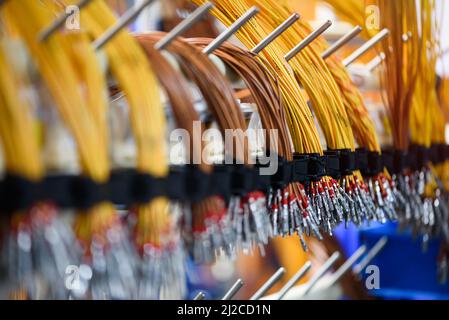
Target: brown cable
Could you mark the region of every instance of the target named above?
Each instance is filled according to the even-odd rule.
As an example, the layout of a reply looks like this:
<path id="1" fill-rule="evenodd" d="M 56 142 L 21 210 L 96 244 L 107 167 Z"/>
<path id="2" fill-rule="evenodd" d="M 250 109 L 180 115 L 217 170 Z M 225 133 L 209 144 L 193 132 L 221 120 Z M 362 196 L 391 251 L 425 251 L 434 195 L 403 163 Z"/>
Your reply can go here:
<path id="1" fill-rule="evenodd" d="M 224 61 L 232 70 L 238 74 L 245 83 L 257 108 L 261 119 L 262 125 L 265 130 L 277 130 L 279 135 L 279 150 L 276 150 L 279 156 L 283 156 L 288 160 L 292 160 L 292 147 L 290 143 L 288 130 L 286 124 L 285 113 L 280 95 L 280 92 L 275 73 L 262 65 L 259 61 L 255 59 L 255 55 L 236 46 L 228 42 L 226 42 L 213 53 Z M 205 47 L 213 40 L 205 38 L 195 38 L 186 40 L 201 48 Z M 269 139 L 267 139 L 267 149 L 269 146 Z"/>
<path id="2" fill-rule="evenodd" d="M 213 116 L 216 120 L 224 138 L 226 129 L 246 131 L 247 126 L 242 112 L 236 100 L 232 89 L 229 83 L 210 59 L 199 50 L 180 38 L 171 43 L 166 50 L 177 57 L 181 67 L 188 77 L 191 80 L 197 85 Z M 232 146 L 236 150 L 242 150 L 244 159 L 235 159 L 249 165 L 248 141 L 239 135 L 237 135 Z M 135 34 L 136 38 L 142 43 L 148 43 L 152 46 L 166 34 L 158 31 L 144 34 Z M 237 151 L 231 154 L 238 155 Z"/>

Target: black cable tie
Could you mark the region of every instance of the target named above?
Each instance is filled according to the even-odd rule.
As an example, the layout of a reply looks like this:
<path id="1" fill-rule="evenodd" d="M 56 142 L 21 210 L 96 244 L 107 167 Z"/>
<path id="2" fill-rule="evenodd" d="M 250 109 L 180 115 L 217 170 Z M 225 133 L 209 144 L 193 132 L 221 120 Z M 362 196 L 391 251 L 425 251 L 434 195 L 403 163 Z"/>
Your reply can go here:
<path id="1" fill-rule="evenodd" d="M 293 169 L 294 165 L 293 163 L 288 161 L 281 157 L 279 157 L 278 160 L 278 169 L 276 173 L 272 176 L 271 177 L 271 185 L 275 188 L 283 188 L 289 184 L 293 181 Z"/>
<path id="2" fill-rule="evenodd" d="M 6 174 L 6 175 L 1 182 L 0 187 L 0 211 L 9 213 L 15 211 L 20 211 L 28 209 L 38 201 L 40 192 L 39 183 L 34 182 L 15 174 Z"/>
<path id="3" fill-rule="evenodd" d="M 338 179 L 344 176 L 351 175 L 356 169 L 356 158 L 355 153 L 348 149 L 340 149 L 338 150 L 329 150 L 325 152 L 326 162 L 326 174 L 334 178 Z"/>
<path id="4" fill-rule="evenodd" d="M 409 163 L 409 167 L 414 170 L 420 170 L 423 168 L 427 166 L 431 159 L 431 151 L 427 147 L 420 145 L 411 145 L 409 149 L 408 159 Z"/>
<path id="5" fill-rule="evenodd" d="M 197 202 L 206 198 L 210 195 L 209 191 L 211 182 L 211 175 L 206 173 L 199 169 L 199 167 L 191 165 L 185 166 L 186 172 L 184 179 L 185 179 L 185 197 L 183 197 L 183 200 L 188 201 Z"/>
<path id="6" fill-rule="evenodd" d="M 355 152 L 355 165 L 357 170 L 359 170 L 363 176 L 366 171 L 367 173 L 368 168 L 368 150 L 365 148 L 357 148 Z"/>
<path id="7" fill-rule="evenodd" d="M 293 166 L 293 181 L 303 183 L 308 181 L 309 173 L 309 157 L 307 156 L 300 156 L 299 154 L 295 154 L 297 155 L 294 155 Z"/>
<path id="8" fill-rule="evenodd" d="M 318 154 L 294 154 L 294 162 L 295 166 L 294 175 L 294 180 L 303 183 L 312 182 L 321 180 L 322 177 L 326 176 L 326 157 L 323 157 Z M 306 170 L 304 173 L 304 167 L 306 164 Z M 305 177 L 303 176 L 305 172 Z"/>
<path id="9" fill-rule="evenodd" d="M 384 165 L 382 157 L 382 154 L 379 153 L 374 151 L 369 151 L 367 155 L 368 162 L 368 166 L 366 171 L 364 174 L 365 176 L 370 177 L 376 176 L 383 172 L 384 170 Z"/>
<path id="10" fill-rule="evenodd" d="M 410 162 L 407 158 L 408 155 L 407 152 L 401 150 L 391 149 L 387 149 L 382 151 L 382 157 L 384 166 L 385 166 L 390 173 L 391 174 L 398 174 L 402 173 L 405 169 L 409 168 L 409 162 Z"/>
<path id="11" fill-rule="evenodd" d="M 237 165 L 232 165 L 232 173 L 231 177 L 232 177 L 231 187 L 233 195 L 238 195 L 243 196 L 250 192 L 255 190 L 254 180 L 255 176 L 255 171 L 245 165 L 241 165 L 235 164 Z"/>
<path id="12" fill-rule="evenodd" d="M 225 200 L 229 199 L 232 194 L 232 166 L 221 164 L 217 164 L 219 165 L 214 165 L 214 167 L 209 185 L 210 185 L 210 195 L 221 195 Z"/>
<path id="13" fill-rule="evenodd" d="M 148 184 L 153 183 L 152 178 L 146 175 L 142 177 L 137 178 L 138 173 L 133 169 L 122 169 L 118 170 L 114 170 L 111 174 L 109 182 L 109 201 L 116 204 L 125 206 L 129 206 L 139 201 L 143 203 L 150 198 L 138 193 L 144 193 L 144 190 L 140 189 L 139 185 L 143 184 L 144 188 L 148 189 Z M 148 178 L 151 181 L 143 181 Z"/>

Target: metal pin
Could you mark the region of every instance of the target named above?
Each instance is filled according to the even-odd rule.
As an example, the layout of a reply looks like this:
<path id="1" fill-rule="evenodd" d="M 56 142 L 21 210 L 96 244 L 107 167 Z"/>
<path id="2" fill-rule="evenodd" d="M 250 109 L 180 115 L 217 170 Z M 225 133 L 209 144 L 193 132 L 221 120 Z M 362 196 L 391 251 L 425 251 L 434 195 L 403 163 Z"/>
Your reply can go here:
<path id="1" fill-rule="evenodd" d="M 354 38 L 363 30 L 361 26 L 356 26 L 356 27 L 346 34 L 339 39 L 322 54 L 322 59 L 326 59 L 336 52 L 337 51 Z"/>
<path id="2" fill-rule="evenodd" d="M 65 12 L 58 16 L 49 27 L 44 30 L 39 34 L 38 38 L 39 42 L 41 42 L 45 41 L 55 32 L 61 27 L 73 13 L 74 12 L 70 12 L 66 11 Z M 81 0 L 77 6 L 79 10 L 80 10 L 89 4 L 92 0 Z"/>
<path id="3" fill-rule="evenodd" d="M 263 50 L 278 37 L 284 32 L 298 20 L 299 20 L 300 16 L 298 13 L 293 13 L 290 17 L 281 24 L 256 46 L 251 50 L 251 52 L 257 55 L 258 54 Z"/>
<path id="4" fill-rule="evenodd" d="M 266 294 L 267 291 L 271 289 L 276 282 L 280 280 L 280 279 L 285 273 L 285 268 L 281 267 L 263 284 L 260 288 L 250 299 L 251 300 L 257 300 L 259 299 Z"/>
<path id="5" fill-rule="evenodd" d="M 174 39 L 180 36 L 193 26 L 196 23 L 207 13 L 208 13 L 210 9 L 214 7 L 214 3 L 208 2 L 203 5 L 199 7 L 186 18 L 175 27 L 154 45 L 157 50 L 162 50 L 166 48 Z"/>
<path id="6" fill-rule="evenodd" d="M 135 20 L 144 9 L 156 0 L 144 0 L 141 4 L 137 5 L 130 9 L 122 16 L 120 18 L 116 24 L 110 28 L 98 39 L 94 41 L 93 45 L 95 50 L 99 50 L 109 41 L 120 31 L 125 27 Z"/>
<path id="7" fill-rule="evenodd" d="M 303 296 L 304 296 L 311 292 L 311 291 L 319 280 L 328 272 L 338 259 L 340 257 L 340 253 L 338 252 L 334 252 L 331 256 L 321 267 L 312 277 L 309 281 L 305 286 L 305 289 L 302 295 Z"/>
<path id="8" fill-rule="evenodd" d="M 373 37 L 358 49 L 350 55 L 350 56 L 343 60 L 343 64 L 346 68 L 347 67 L 351 64 L 370 49 L 376 44 L 385 38 L 389 35 L 389 31 L 388 29 L 384 29 L 381 31 Z"/>
<path id="9" fill-rule="evenodd" d="M 285 284 L 279 292 L 277 298 L 277 300 L 281 300 L 294 285 L 302 278 L 303 278 L 306 273 L 310 270 L 311 266 L 312 265 L 310 261 L 307 261 L 297 273 Z"/>
<path id="10" fill-rule="evenodd" d="M 243 287 L 244 283 L 242 279 L 239 278 L 223 297 L 221 300 L 231 300 L 239 290 Z"/>
<path id="11" fill-rule="evenodd" d="M 286 55 L 285 56 L 286 61 L 289 61 L 294 57 L 307 46 L 319 36 L 323 33 L 332 25 L 332 21 L 328 20 L 321 26 L 310 34 Z"/>
<path id="12" fill-rule="evenodd" d="M 205 294 L 203 292 L 199 292 L 193 299 L 194 300 L 198 300 L 196 301 L 203 300 L 205 299 Z"/>
<path id="13" fill-rule="evenodd" d="M 203 49 L 203 53 L 209 55 L 219 47 L 226 41 L 235 33 L 246 23 L 253 17 L 260 12 L 259 8 L 254 6 L 238 19 L 234 23 L 211 42 L 208 46 Z"/>
<path id="14" fill-rule="evenodd" d="M 381 65 L 382 63 L 386 58 L 384 51 L 367 63 L 366 67 L 370 73 L 371 72 L 374 71 L 377 67 Z"/>
<path id="15" fill-rule="evenodd" d="M 354 274 L 359 275 L 366 267 L 380 252 L 385 246 L 386 245 L 388 241 L 388 237 L 384 236 L 378 241 L 366 255 L 359 264 L 354 267 L 354 271 L 353 272 Z"/>
<path id="16" fill-rule="evenodd" d="M 351 268 L 357 261 L 365 252 L 367 248 L 365 247 L 367 246 L 363 245 L 357 250 L 354 253 L 351 257 L 347 259 L 343 265 L 333 274 L 331 279 L 329 283 L 329 287 L 331 287 L 337 283 Z"/>
<path id="17" fill-rule="evenodd" d="M 409 32 L 403 34 L 402 37 L 402 41 L 405 43 L 409 41 L 411 38 L 412 40 L 413 35 L 411 31 L 407 31 Z"/>
<path id="18" fill-rule="evenodd" d="M 402 35 L 402 41 L 405 42 L 403 43 L 408 42 L 409 38 L 408 34 L 406 33 Z"/>

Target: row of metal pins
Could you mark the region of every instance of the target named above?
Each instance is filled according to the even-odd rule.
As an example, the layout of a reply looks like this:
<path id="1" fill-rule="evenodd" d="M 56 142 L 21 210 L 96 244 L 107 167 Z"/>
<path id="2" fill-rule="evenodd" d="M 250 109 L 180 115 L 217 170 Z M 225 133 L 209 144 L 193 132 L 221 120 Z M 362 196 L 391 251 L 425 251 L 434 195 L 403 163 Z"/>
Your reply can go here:
<path id="1" fill-rule="evenodd" d="M 397 210 L 398 214 L 399 228 L 401 229 L 411 227 L 413 237 L 421 237 L 422 241 L 422 250 L 427 251 L 430 240 L 438 235 L 442 235 L 446 242 L 449 244 L 449 231 L 447 227 L 449 219 L 449 209 L 447 205 L 448 196 L 444 191 L 444 186 L 438 178 L 434 176 L 429 168 L 423 167 L 422 169 L 399 175 L 394 175 L 393 180 L 402 198 L 400 198 L 400 205 Z M 427 184 L 436 181 L 437 186 L 432 197 L 426 196 L 425 191 Z"/>
<path id="2" fill-rule="evenodd" d="M 365 245 L 361 245 L 351 256 L 331 275 L 330 280 L 327 286 L 330 287 L 339 282 L 345 274 L 350 271 L 352 266 L 363 256 L 367 249 Z M 319 281 L 333 266 L 340 257 L 340 253 L 335 252 L 320 268 L 312 277 L 306 285 L 304 290 L 301 295 L 303 297 L 310 293 Z M 360 263 L 355 266 L 352 273 L 359 276 L 361 273 L 368 265 L 384 248 L 387 243 L 388 239 L 387 237 L 382 237 L 369 251 L 365 256 Z M 289 282 L 279 293 L 277 298 L 281 300 L 285 295 L 298 280 L 294 279 L 303 277 L 297 275 L 305 275 L 304 266 Z M 310 269 L 306 262 L 305 268 Z"/>
<path id="3" fill-rule="evenodd" d="M 100 49 L 120 31 L 134 21 L 146 7 L 153 3 L 156 0 L 146 0 L 127 11 L 119 20 L 115 25 L 105 32 L 106 33 L 94 42 L 94 47 L 96 50 Z M 198 21 L 213 7 L 213 3 L 207 2 L 192 13 L 156 44 L 156 48 L 160 50 L 164 49 L 174 39 L 186 31 Z M 205 54 L 209 54 L 219 47 L 234 34 L 247 22 L 260 11 L 257 7 L 252 7 L 206 47 L 203 51 Z M 299 14 L 295 13 L 284 22 L 256 46 L 251 50 L 256 55 L 272 42 L 290 27 L 293 23 L 299 19 Z M 308 36 L 285 56 L 285 60 L 289 61 L 332 25 L 332 21 L 327 21 Z M 348 66 L 356 60 L 373 46 L 388 35 L 388 30 L 384 29 L 367 42 L 350 56 L 343 61 L 344 65 Z M 337 41 L 322 54 L 323 59 L 327 58 L 337 51 L 357 35 L 361 32 L 361 26 L 357 26 Z M 61 28 L 71 13 L 65 12 L 57 17 L 51 25 L 39 34 L 39 41 L 45 41 L 54 33 Z M 87 6 L 92 0 L 81 0 L 77 7 L 81 10 Z"/>
<path id="4" fill-rule="evenodd" d="M 363 255 L 367 249 L 366 245 L 362 245 L 332 274 L 328 286 L 329 288 L 339 282 L 342 278 Z M 368 265 L 384 248 L 388 242 L 388 238 L 384 236 L 378 240 L 361 261 L 353 268 L 353 273 L 358 276 Z M 304 296 L 311 292 L 320 279 L 329 271 L 340 257 L 339 253 L 335 251 L 314 275 L 306 285 L 304 292 L 301 294 Z M 282 278 L 285 273 L 285 268 L 281 267 L 262 285 L 249 300 L 257 300 L 261 298 Z M 278 300 L 282 299 L 298 281 L 304 277 L 310 269 L 312 265 L 308 260 L 298 271 L 281 289 L 276 296 Z M 244 284 L 242 279 L 238 279 L 228 291 L 227 291 L 221 300 L 231 300 Z M 199 292 L 192 300 L 203 300 L 205 296 L 204 292 Z"/>
<path id="5" fill-rule="evenodd" d="M 94 41 L 93 46 L 95 50 L 99 50 L 123 29 L 131 23 L 140 15 L 143 10 L 156 0 L 145 0 L 141 3 L 136 5 L 132 8 L 127 11 L 119 18 L 118 22 L 107 30 L 101 37 Z M 38 41 L 45 41 L 62 27 L 66 20 L 72 14 L 66 11 L 60 15 L 53 21 L 51 25 L 40 33 L 38 37 Z M 77 6 L 80 11 L 86 7 L 93 0 L 81 0 Z"/>

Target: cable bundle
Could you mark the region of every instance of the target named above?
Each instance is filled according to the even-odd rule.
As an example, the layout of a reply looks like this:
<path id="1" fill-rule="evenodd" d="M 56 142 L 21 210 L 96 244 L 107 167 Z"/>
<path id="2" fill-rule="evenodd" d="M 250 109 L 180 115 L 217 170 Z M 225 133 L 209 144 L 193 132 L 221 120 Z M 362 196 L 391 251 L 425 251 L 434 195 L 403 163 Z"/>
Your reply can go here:
<path id="1" fill-rule="evenodd" d="M 43 282 L 52 287 L 54 297 L 64 298 L 64 288 L 61 284 L 63 280 L 64 271 L 58 266 L 73 263 L 77 260 L 70 256 L 72 241 L 70 230 L 65 229 L 54 208 L 50 204 L 39 203 L 29 210 L 25 209 L 15 212 L 7 219 L 2 219 L 2 228 L 5 238 L 5 242 L 2 246 L 1 261 L 7 272 L 9 283 L 9 299 L 22 299 L 39 298 L 36 279 L 36 275 L 40 273 Z M 3 38 L 0 48 L 0 107 L 2 116 L 0 118 L 0 140 L 3 146 L 3 153 L 8 174 L 6 178 L 13 180 L 17 183 L 23 183 L 21 177 L 37 182 L 41 180 L 45 171 L 40 152 L 39 140 L 36 134 L 35 101 L 26 97 L 23 93 L 29 89 L 29 80 L 25 83 L 23 74 L 24 64 L 20 59 L 13 59 L 13 50 L 17 48 L 17 43 Z M 51 251 L 59 253 L 57 257 L 45 261 L 32 259 L 34 255 L 51 255 Z M 31 246 L 32 242 L 42 244 Z M 46 232 L 52 237 L 45 237 Z"/>
<path id="2" fill-rule="evenodd" d="M 302 59 L 300 65 L 292 59 L 291 63 L 294 73 L 303 84 L 311 100 L 326 136 L 329 148 L 328 154 L 335 154 L 338 158 L 340 150 L 354 150 L 354 144 L 352 132 L 339 91 L 326 66 L 313 47 L 304 49 L 309 55 Z M 322 226 L 326 232 L 331 232 L 333 226 L 344 220 L 360 223 L 368 211 L 374 216 L 374 205 L 361 178 L 357 178 L 348 172 L 348 177 L 338 177 L 340 183 L 333 179 L 326 178 L 320 183 L 319 181 L 311 183 L 306 188 L 310 197 L 310 201 L 316 212 L 316 219 L 311 219 Z M 272 2 L 268 1 L 248 1 L 241 5 L 220 3 L 218 0 L 215 15 L 226 24 L 242 14 L 244 10 L 254 4 L 261 8 L 261 13 L 254 20 L 243 27 L 237 35 L 242 42 L 248 47 L 254 46 L 283 21 L 288 17 L 288 11 Z M 293 24 L 291 32 L 287 30 L 280 38 L 262 52 L 264 58 L 278 70 L 285 70 L 278 76 L 292 77 L 292 68 L 285 66 L 284 55 L 289 49 L 307 35 L 305 24 L 301 23 L 300 28 Z M 301 154 L 319 153 L 323 152 L 319 145 L 315 144 L 313 149 L 303 149 L 298 145 L 298 140 L 303 141 L 307 137 L 301 137 L 299 132 L 304 133 L 311 132 L 313 136 L 316 131 L 313 127 L 309 130 L 301 129 L 301 124 L 297 123 L 298 118 L 290 115 L 289 124 L 295 146 L 295 151 Z M 290 78 L 288 85 L 296 88 L 289 88 L 280 80 L 283 98 L 288 97 L 298 90 L 298 83 Z M 297 107 L 286 104 L 287 115 Z M 300 110 L 312 117 L 308 108 L 301 106 Z M 329 118 L 327 114 L 336 114 Z M 296 43 L 289 39 L 297 39 Z M 315 66 L 322 67 L 318 71 Z M 275 56 L 277 60 L 273 60 Z"/>
<path id="3" fill-rule="evenodd" d="M 445 279 L 447 274 L 447 246 L 449 239 L 447 184 L 447 169 L 445 129 L 447 118 L 444 102 L 438 99 L 438 81 L 436 73 L 436 63 L 440 56 L 439 48 L 440 24 L 435 1 L 420 1 L 416 2 L 404 1 L 335 1 L 327 0 L 345 20 L 362 25 L 363 10 L 369 3 L 377 6 L 380 16 L 371 16 L 375 19 L 380 18 L 382 25 L 394 33 L 390 35 L 390 41 L 384 43 L 383 50 L 386 54 L 386 68 L 382 73 L 382 80 L 386 95 L 386 102 L 389 118 L 389 126 L 392 130 L 394 147 L 383 151 L 384 163 L 392 175 L 390 185 L 393 192 L 394 205 L 397 210 L 401 228 L 412 227 L 414 235 L 423 237 L 423 249 L 427 249 L 428 240 L 440 234 L 444 236 L 439 270 L 441 279 Z M 364 35 L 371 37 L 373 32 L 368 30 Z"/>
<path id="4" fill-rule="evenodd" d="M 5 6 L 5 15 L 19 31 L 26 41 L 54 98 L 59 111 L 77 141 L 83 171 L 96 183 L 103 183 L 108 179 L 109 171 L 107 141 L 105 80 L 98 68 L 99 64 L 86 36 L 81 33 L 52 37 L 43 43 L 37 43 L 37 33 L 51 22 L 52 16 L 49 10 L 41 5 L 34 3 L 26 4 L 26 11 L 16 2 Z M 76 227 L 77 235 L 84 248 L 84 261 L 92 265 L 93 278 L 83 279 L 86 284 L 84 289 L 74 294 L 80 297 L 90 296 L 94 298 L 132 298 L 135 294 L 137 285 L 135 281 L 136 269 L 134 254 L 127 243 L 128 239 L 112 206 L 106 202 L 92 208 L 88 208 L 77 216 Z M 139 152 L 138 165 L 142 171 L 163 175 L 167 169 L 162 143 L 164 118 L 161 107 L 158 112 L 156 83 L 149 72 L 149 67 L 139 48 L 130 39 L 126 32 L 114 40 L 121 42 L 125 41 L 125 45 L 110 46 L 111 66 L 128 95 L 133 111 L 132 120 Z M 175 255 L 170 252 L 178 250 L 174 241 L 170 241 L 166 244 L 161 243 L 161 236 L 171 224 L 165 209 L 168 204 L 162 199 L 157 199 L 153 204 L 138 207 L 137 241 L 143 250 L 144 262 L 151 258 L 151 269 L 155 266 L 158 258 L 164 263 L 175 258 L 173 265 L 179 265 Z M 107 7 L 101 2 L 89 6 L 89 10 L 98 10 L 105 19 L 104 24 L 98 24 L 98 20 L 86 18 L 86 25 L 90 25 L 93 32 L 103 33 L 115 20 Z M 131 82 L 130 71 L 136 75 L 142 85 L 148 84 L 148 88 L 141 90 Z M 120 255 L 130 272 L 116 268 Z M 161 287 L 156 287 L 151 297 L 159 297 L 166 284 L 162 283 Z M 24 19 L 19 15 L 24 12 L 31 12 L 36 15 L 34 19 Z M 153 277 L 152 270 L 143 269 L 143 276 Z M 63 70 L 65 82 L 59 79 L 58 71 Z M 118 281 L 114 288 L 109 288 L 108 281 Z M 78 83 L 83 83 L 85 94 L 81 94 Z M 150 114 L 147 110 L 150 106 L 155 106 Z M 49 7 L 54 9 L 53 2 L 48 2 Z M 129 61 L 127 70 L 125 61 Z M 116 48 L 127 48 L 122 51 Z"/>
<path id="5" fill-rule="evenodd" d="M 420 3 L 420 16 L 418 12 L 418 6 L 410 6 L 409 1 L 377 1 L 382 13 L 382 21 L 392 32 L 389 39 L 384 46 L 386 54 L 386 67 L 382 77 L 386 93 L 386 104 L 393 134 L 394 150 L 390 151 L 393 159 L 390 171 L 393 175 L 393 181 L 405 198 L 401 201 L 398 213 L 400 222 L 406 225 L 413 224 L 416 231 L 424 234 L 424 245 L 428 241 L 438 216 L 444 216 L 446 210 L 442 200 L 438 198 L 436 203 L 432 200 L 438 187 L 434 178 L 428 168 L 428 162 L 423 151 L 431 145 L 431 124 L 432 110 L 438 109 L 435 91 L 436 84 L 435 67 L 436 56 L 431 50 L 436 47 L 431 35 L 436 31 L 434 27 L 435 19 L 433 11 L 434 4 L 430 2 Z M 400 163 L 405 157 L 407 150 L 413 155 L 415 162 L 406 171 Z M 411 34 L 408 40 L 404 42 L 404 34 Z M 419 21 L 422 26 L 421 33 L 418 27 Z M 415 145 L 410 146 L 410 136 Z"/>
<path id="6" fill-rule="evenodd" d="M 392 188 L 390 178 L 382 168 L 379 159 L 380 159 L 381 149 L 374 124 L 367 109 L 363 98 L 358 88 L 354 85 L 348 72 L 337 55 L 332 55 L 325 60 L 327 66 L 334 79 L 337 84 L 343 100 L 344 108 L 353 131 L 355 140 L 360 148 L 358 152 L 366 155 L 368 162 L 368 166 L 362 173 L 366 183 L 359 181 L 361 188 L 358 192 L 364 193 L 363 191 L 368 192 L 374 202 L 368 199 L 366 203 L 358 208 L 366 212 L 362 215 L 370 220 L 376 220 L 385 222 L 387 218 L 391 220 L 397 219 L 394 208 L 396 206 L 398 194 L 396 189 Z M 317 52 L 324 52 L 328 46 L 323 37 L 319 37 L 313 42 Z M 306 23 L 302 23 L 301 26 L 308 34 L 312 32 L 311 28 Z M 338 5 L 342 6 L 346 5 L 346 2 Z M 354 223 L 361 223 L 362 219 L 359 220 Z M 353 7 L 351 12 L 357 11 Z"/>
<path id="7" fill-rule="evenodd" d="M 293 58 L 290 62 L 300 83 L 304 85 L 325 135 L 328 148 L 327 154 L 331 154 L 337 150 L 354 150 L 354 139 L 351 126 L 355 123 L 366 123 L 370 126 L 366 110 L 364 114 L 357 112 L 364 107 L 357 107 L 356 111 L 347 104 L 348 97 L 347 93 L 351 85 L 348 75 L 344 79 L 346 86 L 342 87 L 342 78 L 346 72 L 342 66 L 339 68 L 334 64 L 324 62 L 321 55 L 325 48 L 325 40 L 318 38 Z M 359 225 L 365 219 L 384 220 L 382 211 L 376 210 L 367 188 L 358 172 L 355 176 L 351 174 L 341 178 L 339 183 L 351 199 L 346 204 L 342 204 L 340 211 L 345 211 L 346 224 L 351 221 Z M 282 40 L 286 43 L 290 43 L 288 47 L 294 46 L 313 31 L 306 22 L 300 21 L 282 36 Z M 289 15 L 288 9 L 281 6 L 272 1 L 259 1 L 258 5 L 264 7 L 267 14 L 274 12 L 283 19 Z M 367 136 L 376 143 L 375 133 L 371 131 L 372 136 L 366 133 L 361 135 Z M 392 220 L 395 215 L 389 210 Z M 349 211 L 345 208 L 349 206 Z"/>
<path id="8" fill-rule="evenodd" d="M 79 81 L 85 80 L 85 76 L 94 81 L 101 81 L 101 76 L 95 67 L 93 51 L 86 43 L 87 39 L 84 34 L 62 36 L 58 36 L 43 45 L 36 45 L 37 31 L 43 28 L 50 22 L 52 17 L 50 13 L 38 4 L 34 2 L 27 2 L 22 5 L 16 2 L 4 5 L 6 19 L 11 19 L 12 23 L 27 44 L 28 48 L 35 58 L 35 62 L 55 102 L 61 116 L 67 124 L 77 142 L 83 173 L 99 182 L 104 181 L 109 173 L 106 144 L 106 133 L 100 130 L 106 126 L 99 126 L 101 119 L 97 118 L 97 111 L 101 112 L 105 104 L 102 96 L 92 92 L 92 83 L 87 81 L 86 94 L 83 98 L 79 91 Z M 116 220 L 111 204 L 103 203 L 80 214 L 81 219 L 92 221 L 92 227 L 96 229 L 99 245 L 105 241 L 105 229 L 114 225 Z M 62 279 L 65 270 L 61 270 L 60 262 L 55 256 L 56 271 Z M 52 229 L 54 236 L 51 241 L 61 241 L 61 235 L 56 233 L 61 231 Z M 80 238 L 85 241 L 92 241 L 83 230 L 79 230 Z M 58 291 L 52 292 L 53 296 L 62 298 L 66 293 L 64 289 Z M 59 71 L 65 71 L 66 76 L 62 82 L 59 78 Z M 25 11 L 29 17 L 25 19 L 21 16 Z M 62 252 L 63 246 L 57 251 Z M 38 244 L 39 238 L 34 239 Z M 52 269 L 46 267 L 47 272 Z M 92 137 L 86 139 L 86 135 Z M 57 246 L 52 242 L 53 247 Z M 51 231 L 43 229 L 47 232 Z"/>
<path id="9" fill-rule="evenodd" d="M 293 161 L 293 156 L 289 133 L 286 125 L 284 108 L 280 97 L 278 83 L 273 71 L 268 65 L 264 65 L 254 58 L 253 54 L 227 42 L 214 52 L 217 56 L 238 74 L 245 83 L 257 108 L 257 113 L 260 117 L 262 127 L 265 131 L 266 149 L 273 147 L 270 154 L 276 151 L 279 157 L 288 161 Z M 274 236 L 285 236 L 297 233 L 305 250 L 307 249 L 306 241 L 303 236 L 304 232 L 308 235 L 314 234 L 321 239 L 320 233 L 315 224 L 311 219 L 308 204 L 308 199 L 303 186 L 299 183 L 274 185 L 268 196 L 268 207 L 274 209 L 271 218 L 271 224 Z M 188 41 L 202 48 L 206 47 L 210 43 L 210 39 L 191 39 Z M 272 130 L 276 130 L 278 141 L 275 146 L 271 145 L 274 139 L 271 139 Z M 263 151 L 267 153 L 268 149 Z"/>
<path id="10" fill-rule="evenodd" d="M 219 197 L 211 197 L 200 202 L 192 204 L 192 208 L 184 210 L 182 225 L 183 225 L 183 234 L 186 239 L 186 243 L 192 245 L 195 258 L 197 262 L 212 262 L 216 251 L 220 249 L 230 249 L 226 244 L 232 241 L 227 234 L 229 227 L 226 223 L 226 207 L 223 199 Z M 200 117 L 194 106 L 194 101 L 190 92 L 191 86 L 186 80 L 184 76 L 173 67 L 164 55 L 154 48 L 158 40 L 157 36 L 146 35 L 136 36 L 139 42 L 145 50 L 160 81 L 169 97 L 172 110 L 178 127 L 185 129 L 192 139 L 196 139 L 201 138 L 204 126 L 200 121 Z M 190 141 L 186 146 L 189 156 L 188 163 L 193 163 L 193 159 L 201 159 L 204 146 L 203 141 Z M 201 161 L 198 166 L 205 173 L 211 173 L 213 167 L 206 162 Z M 200 132 L 195 133 L 195 122 L 199 124 Z M 200 246 L 211 243 L 210 248 Z"/>
<path id="11" fill-rule="evenodd" d="M 107 44 L 105 49 L 109 58 L 111 71 L 117 80 L 120 88 L 125 93 L 130 109 L 130 119 L 137 148 L 136 166 L 140 172 L 162 177 L 166 175 L 168 168 L 163 140 L 165 135 L 165 116 L 160 101 L 157 83 L 146 58 L 141 49 L 125 31 L 121 31 L 118 35 Z M 142 258 L 142 264 L 141 268 L 142 276 L 146 281 L 142 281 L 139 290 L 139 295 L 143 298 L 159 298 L 171 291 L 182 297 L 184 291 L 182 255 L 181 244 L 169 212 L 170 208 L 167 199 L 161 198 L 156 198 L 149 204 L 142 198 L 142 204 L 136 207 L 137 223 L 135 231 L 136 243 L 139 247 Z M 82 20 L 93 37 L 97 38 L 115 23 L 115 19 L 103 1 L 94 1 L 83 11 Z M 167 290 L 172 285 L 182 290 L 178 291 Z M 148 282 L 153 286 L 148 290 Z"/>
<path id="12" fill-rule="evenodd" d="M 435 9 L 436 5 L 435 1 L 420 1 L 420 8 L 421 44 L 423 48 L 420 52 L 420 60 L 410 117 L 410 137 L 413 144 L 410 149 L 429 148 L 433 145 L 443 145 L 445 141 L 445 120 L 438 100 L 436 66 L 439 55 L 439 27 Z M 419 181 L 422 185 L 417 188 L 423 202 L 417 204 L 418 208 L 411 208 L 412 212 L 420 211 L 404 218 L 401 222 L 406 225 L 412 225 L 415 233 L 423 235 L 424 247 L 430 238 L 440 233 L 442 227 L 444 232 L 448 234 L 449 223 L 448 219 L 449 213 L 447 206 L 447 197 L 444 182 L 448 182 L 447 169 L 447 161 L 430 165 L 430 159 L 425 159 L 415 167 L 415 181 Z M 413 181 L 413 176 L 409 179 Z"/>
<path id="13" fill-rule="evenodd" d="M 233 195 L 230 199 L 225 210 L 223 199 L 215 199 L 209 203 L 194 204 L 191 218 L 185 220 L 192 221 L 191 235 L 193 252 L 198 261 L 211 261 L 217 252 L 224 252 L 231 256 L 235 256 L 237 248 L 251 251 L 254 245 L 265 245 L 272 233 L 266 212 L 265 196 L 262 192 L 255 190 L 249 194 Z M 194 47 L 183 41 L 173 41 L 167 49 L 172 54 L 178 59 L 181 68 L 186 74 L 198 87 L 210 111 L 217 122 L 223 138 L 227 135 L 226 130 L 232 129 L 244 133 L 247 128 L 243 115 L 234 98 L 234 94 L 227 81 L 210 59 Z M 226 146 L 228 153 L 235 156 L 234 161 L 250 166 L 249 157 L 249 145 L 246 137 L 238 134 L 233 138 L 233 145 Z M 156 43 L 164 35 L 161 33 L 153 33 L 138 36 L 139 41 L 147 47 Z"/>

